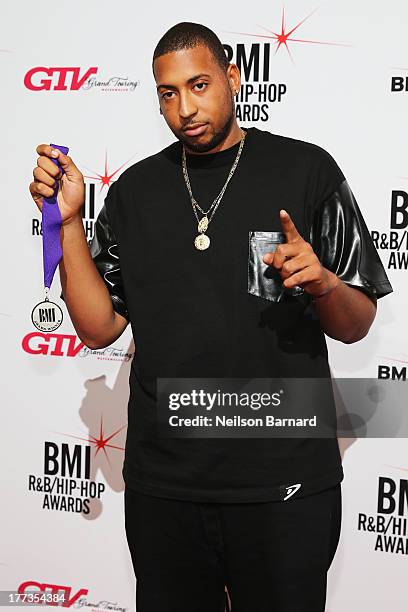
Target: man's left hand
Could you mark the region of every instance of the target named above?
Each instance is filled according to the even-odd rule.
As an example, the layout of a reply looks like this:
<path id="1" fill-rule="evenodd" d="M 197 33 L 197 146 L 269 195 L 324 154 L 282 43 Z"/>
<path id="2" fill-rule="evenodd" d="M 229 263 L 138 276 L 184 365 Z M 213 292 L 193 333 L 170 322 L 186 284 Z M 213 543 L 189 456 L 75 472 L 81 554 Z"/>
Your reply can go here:
<path id="1" fill-rule="evenodd" d="M 297 230 L 290 216 L 285 210 L 280 210 L 280 219 L 282 230 L 286 238 L 286 242 L 278 245 L 275 251 L 264 255 L 263 260 L 266 264 L 270 265 L 279 271 L 284 287 L 289 288 L 299 286 L 314 297 L 319 297 L 332 291 L 341 283 L 340 279 L 333 273 L 322 266 L 310 243 L 304 240 Z"/>

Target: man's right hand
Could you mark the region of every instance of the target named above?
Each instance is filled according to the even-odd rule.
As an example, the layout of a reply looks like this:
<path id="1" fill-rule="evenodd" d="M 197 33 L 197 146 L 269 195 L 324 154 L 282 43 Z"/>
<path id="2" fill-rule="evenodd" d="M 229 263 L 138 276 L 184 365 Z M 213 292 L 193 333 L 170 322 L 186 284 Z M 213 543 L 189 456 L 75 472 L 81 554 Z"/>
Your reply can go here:
<path id="1" fill-rule="evenodd" d="M 36 150 L 39 155 L 36 166 L 33 171 L 34 180 L 29 187 L 30 192 L 33 199 L 40 211 L 42 210 L 43 198 L 53 197 L 55 182 L 59 180 L 59 189 L 57 197 L 58 205 L 61 213 L 62 223 L 66 224 L 79 215 L 85 199 L 85 192 L 84 179 L 82 174 L 75 165 L 70 157 L 46 144 L 41 144 L 37 146 Z M 51 160 L 52 158 L 57 159 L 64 170 L 64 175 L 60 170 Z"/>

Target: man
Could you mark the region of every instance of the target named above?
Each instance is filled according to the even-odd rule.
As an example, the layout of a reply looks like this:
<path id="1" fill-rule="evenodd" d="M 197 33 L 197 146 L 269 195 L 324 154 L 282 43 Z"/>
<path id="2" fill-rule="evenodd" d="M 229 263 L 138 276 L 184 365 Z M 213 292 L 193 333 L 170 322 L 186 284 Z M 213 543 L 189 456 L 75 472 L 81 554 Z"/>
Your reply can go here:
<path id="1" fill-rule="evenodd" d="M 375 317 L 377 299 L 392 291 L 359 209 L 342 172 L 330 154 L 316 145 L 276 135 L 253 127 L 241 128 L 235 118 L 234 97 L 241 87 L 238 67 L 228 63 L 221 42 L 211 30 L 199 24 L 179 23 L 161 37 L 152 58 L 160 111 L 177 140 L 161 151 L 129 167 L 110 188 L 97 221 L 90 251 L 83 231 L 80 210 L 84 200 L 83 177 L 70 158 L 42 144 L 30 191 L 40 209 L 43 197 L 51 196 L 54 179 L 62 179 L 58 199 L 63 221 L 61 239 L 63 251 L 60 272 L 63 295 L 78 336 L 91 348 L 105 347 L 117 339 L 130 321 L 136 348 L 131 368 L 127 439 L 124 466 L 126 532 L 137 580 L 136 602 L 137 612 L 219 612 L 224 609 L 224 589 L 226 585 L 234 612 L 324 612 L 327 572 L 336 550 L 340 532 L 342 467 L 337 438 L 164 438 L 156 435 L 156 383 L 158 378 L 330 378 L 325 335 L 349 344 L 365 337 Z M 50 158 L 57 156 L 66 173 L 61 177 Z"/>

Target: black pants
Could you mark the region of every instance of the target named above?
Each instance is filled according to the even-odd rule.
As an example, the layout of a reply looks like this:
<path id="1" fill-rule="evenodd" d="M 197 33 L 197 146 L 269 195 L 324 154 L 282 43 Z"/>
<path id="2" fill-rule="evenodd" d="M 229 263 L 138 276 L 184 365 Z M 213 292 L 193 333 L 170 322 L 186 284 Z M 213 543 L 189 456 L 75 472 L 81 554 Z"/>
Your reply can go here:
<path id="1" fill-rule="evenodd" d="M 232 612 L 325 612 L 327 571 L 333 559 L 339 541 L 341 520 L 341 483 L 334 487 L 314 495 L 281 501 L 253 503 L 201 503 L 169 499 L 145 495 L 125 488 L 125 529 L 136 578 L 136 612 L 223 612 L 229 608 L 224 586 L 228 589 Z"/>

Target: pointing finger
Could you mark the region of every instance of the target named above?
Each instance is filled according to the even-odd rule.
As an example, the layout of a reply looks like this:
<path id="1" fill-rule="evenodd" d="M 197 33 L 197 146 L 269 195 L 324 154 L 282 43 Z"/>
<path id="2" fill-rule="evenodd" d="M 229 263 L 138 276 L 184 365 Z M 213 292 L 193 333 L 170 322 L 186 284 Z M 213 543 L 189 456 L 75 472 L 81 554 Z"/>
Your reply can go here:
<path id="1" fill-rule="evenodd" d="M 301 238 L 301 237 L 297 229 L 288 212 L 284 210 L 280 210 L 280 220 L 283 231 L 286 237 L 287 242 L 293 242 Z"/>

